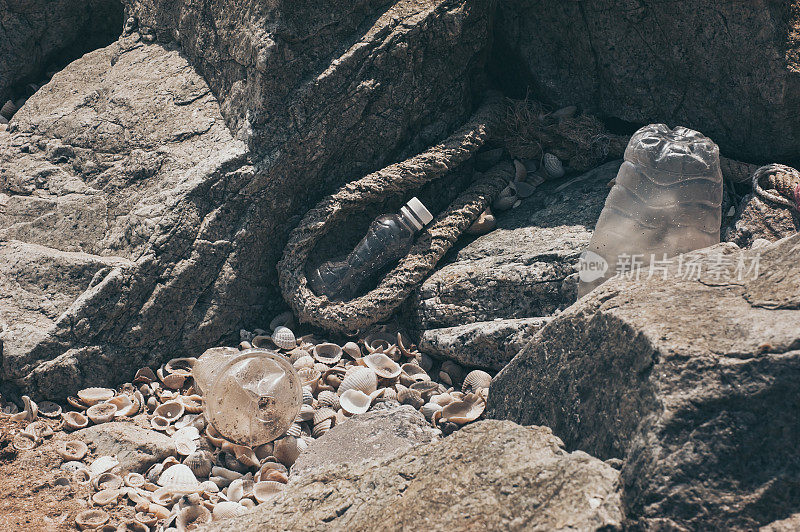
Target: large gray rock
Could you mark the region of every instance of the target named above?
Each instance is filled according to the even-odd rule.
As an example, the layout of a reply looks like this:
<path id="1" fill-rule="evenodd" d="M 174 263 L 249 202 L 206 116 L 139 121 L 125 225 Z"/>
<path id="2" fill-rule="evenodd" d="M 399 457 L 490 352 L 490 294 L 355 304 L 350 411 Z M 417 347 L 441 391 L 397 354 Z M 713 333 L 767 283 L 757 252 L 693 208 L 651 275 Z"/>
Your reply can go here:
<path id="1" fill-rule="evenodd" d="M 0 301 L 0 321 L 10 326 L 3 348 L 2 376 L 35 393 L 57 399 L 90 384 L 110 383 L 131 377 L 136 368 L 182 353 L 197 355 L 209 347 L 234 340 L 237 330 L 262 326 L 283 307 L 277 288 L 276 266 L 290 227 L 313 204 L 340 185 L 437 141 L 468 117 L 483 88 L 482 68 L 492 3 L 470 0 L 426 2 L 399 0 L 391 3 L 360 1 L 312 4 L 299 8 L 279 3 L 141 2 L 127 6 L 140 20 L 139 31 L 104 49 L 90 53 L 61 71 L 15 116 L 8 133 L 0 133 L 0 239 L 14 243 L 0 247 L 0 263 L 14 259 L 16 273 L 8 296 Z M 153 32 L 160 43 L 147 44 L 138 38 Z M 182 50 L 160 38 L 178 36 Z M 34 328 L 40 331 L 35 338 L 26 334 Z"/>
<path id="2" fill-rule="evenodd" d="M 96 456 L 108 455 L 117 457 L 120 470 L 128 472 L 144 472 L 150 465 L 175 455 L 176 450 L 171 438 L 162 433 L 140 427 L 132 423 L 126 422 L 112 422 L 93 426 L 74 432 L 73 436 L 84 441 L 93 451 Z"/>
<path id="3" fill-rule="evenodd" d="M 623 517 L 618 489 L 618 471 L 582 452 L 565 453 L 560 442 L 546 427 L 525 428 L 508 422 L 484 421 L 469 426 L 438 442 L 410 449 L 406 453 L 381 461 L 319 469 L 292 479 L 282 494 L 260 505 L 251 514 L 208 526 L 210 531 L 313 530 L 420 530 L 443 531 L 489 530 L 614 530 L 620 528 Z"/>
<path id="4" fill-rule="evenodd" d="M 22 95 L 13 90 L 17 84 L 39 81 L 46 69 L 58 65 L 64 57 L 76 57 L 114 41 L 123 31 L 123 10 L 120 0 L 0 0 L 0 107 L 8 98 L 17 99 Z"/>
<path id="5" fill-rule="evenodd" d="M 437 440 L 441 434 L 438 430 L 432 428 L 421 413 L 410 406 L 393 403 L 383 407 L 379 404 L 372 410 L 364 414 L 354 416 L 343 423 L 337 425 L 321 437 L 314 441 L 298 458 L 290 470 L 292 475 L 303 474 L 313 468 L 337 465 L 354 465 L 365 460 L 380 460 L 405 454 L 413 447 Z"/>
<path id="6" fill-rule="evenodd" d="M 667 274 L 636 280 L 613 279 L 587 295 L 544 327 L 492 382 L 487 411 L 488 416 L 550 426 L 569 448 L 579 448 L 602 458 L 622 458 L 628 516 L 646 527 L 673 526 L 691 529 L 751 529 L 787 516 L 800 507 L 800 494 L 794 488 L 800 469 L 800 419 L 796 414 L 800 379 L 800 234 L 762 249 L 743 252 L 731 244 L 721 244 L 698 253 L 703 273 L 678 272 L 677 260 Z M 740 258 L 745 269 L 740 280 L 736 271 Z M 758 257 L 759 274 L 748 271 Z M 719 266 L 732 275 L 717 274 Z"/>
<path id="7" fill-rule="evenodd" d="M 606 184 L 615 177 L 621 161 L 606 164 L 571 181 L 565 179 L 545 183 L 516 209 L 499 214 L 497 229 L 476 239 L 454 253 L 450 261 L 439 268 L 427 278 L 415 292 L 408 305 L 412 321 L 419 331 L 494 320 L 548 316 L 557 310 L 569 306 L 576 298 L 576 280 L 574 275 L 579 256 L 590 240 L 593 228 L 602 209 L 609 189 Z"/>
<path id="8" fill-rule="evenodd" d="M 534 96 L 556 107 L 577 104 L 604 115 L 637 124 L 660 122 L 691 127 L 714 139 L 726 155 L 755 162 L 796 159 L 800 153 L 800 126 L 797 110 L 800 99 L 800 58 L 796 28 L 799 15 L 793 2 L 758 0 L 743 2 L 720 2 L 716 0 L 672 2 L 603 0 L 583 2 L 540 0 L 508 0 L 499 3 L 493 70 L 522 97 L 529 86 Z"/>

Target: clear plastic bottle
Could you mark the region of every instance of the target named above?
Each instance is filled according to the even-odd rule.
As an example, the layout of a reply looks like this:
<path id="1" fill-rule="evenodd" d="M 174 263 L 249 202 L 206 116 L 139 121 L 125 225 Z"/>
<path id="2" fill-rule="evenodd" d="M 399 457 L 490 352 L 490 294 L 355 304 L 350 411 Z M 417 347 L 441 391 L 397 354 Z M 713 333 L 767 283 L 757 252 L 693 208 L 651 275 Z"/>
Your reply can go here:
<path id="1" fill-rule="evenodd" d="M 326 262 L 309 275 L 310 288 L 318 295 L 325 295 L 332 300 L 350 300 L 356 295 L 363 282 L 369 278 L 371 273 L 375 272 L 405 255 L 413 244 L 415 233 L 420 230 L 433 219 L 432 215 L 415 196 L 403 206 L 399 214 L 381 216 L 373 221 L 364 237 L 345 260 L 337 262 Z"/>
<path id="2" fill-rule="evenodd" d="M 620 271 L 627 272 L 650 264 L 652 257 L 659 261 L 720 242 L 722 181 L 718 145 L 698 132 L 684 127 L 671 129 L 661 123 L 643 127 L 633 135 L 626 149 L 625 160 L 618 173 L 615 184 L 608 196 L 587 249 L 581 257 L 578 293 L 579 298 Z"/>
<path id="3" fill-rule="evenodd" d="M 302 404 L 302 384 L 294 368 L 284 356 L 269 350 L 261 349 L 237 350 L 215 349 L 203 354 L 193 368 L 193 374 L 196 386 L 203 395 L 204 414 L 206 418 L 222 436 L 235 443 L 252 447 L 267 443 L 283 435 L 298 415 Z"/>

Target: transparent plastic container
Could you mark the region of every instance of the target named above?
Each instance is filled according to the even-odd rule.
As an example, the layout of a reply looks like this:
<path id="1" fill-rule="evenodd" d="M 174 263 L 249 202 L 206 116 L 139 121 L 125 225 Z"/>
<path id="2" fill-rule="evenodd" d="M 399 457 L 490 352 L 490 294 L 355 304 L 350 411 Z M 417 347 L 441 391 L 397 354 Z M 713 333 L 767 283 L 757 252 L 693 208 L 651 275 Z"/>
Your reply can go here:
<path id="1" fill-rule="evenodd" d="M 324 263 L 309 276 L 310 287 L 318 295 L 325 295 L 332 300 L 348 300 L 353 298 L 371 274 L 398 260 L 407 253 L 413 244 L 415 234 L 433 219 L 432 215 L 415 196 L 402 208 L 399 214 L 380 216 L 372 222 L 367 233 L 351 253 L 342 261 Z"/>
<path id="2" fill-rule="evenodd" d="M 235 443 L 252 447 L 267 443 L 283 435 L 298 415 L 302 404 L 302 384 L 295 370 L 285 357 L 273 351 L 262 349 L 251 349 L 243 351 L 219 349 L 208 352 L 199 358 L 193 369 L 195 384 L 203 396 L 204 414 L 206 418 L 222 436 Z"/>
<path id="3" fill-rule="evenodd" d="M 684 127 L 672 129 L 661 123 L 643 127 L 633 135 L 626 149 L 625 160 L 618 173 L 615 184 L 608 196 L 589 245 L 581 258 L 578 293 L 581 297 L 615 274 L 648 266 L 653 258 L 659 261 L 720 242 L 721 208 L 723 190 L 718 145 L 698 132 Z M 597 263 L 606 265 L 603 273 Z M 649 269 L 641 271 L 646 275 Z"/>

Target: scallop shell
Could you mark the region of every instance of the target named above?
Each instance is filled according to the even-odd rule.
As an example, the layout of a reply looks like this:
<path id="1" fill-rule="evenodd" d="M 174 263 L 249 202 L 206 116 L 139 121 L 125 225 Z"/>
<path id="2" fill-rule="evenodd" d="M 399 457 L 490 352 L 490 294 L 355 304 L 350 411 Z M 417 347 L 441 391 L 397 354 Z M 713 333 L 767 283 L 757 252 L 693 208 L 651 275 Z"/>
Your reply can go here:
<path id="1" fill-rule="evenodd" d="M 102 510 L 96 509 L 90 509 L 79 513 L 76 517 L 76 524 L 80 530 L 100 528 L 110 519 L 108 513 Z"/>
<path id="2" fill-rule="evenodd" d="M 321 343 L 314 346 L 312 353 L 315 360 L 327 365 L 334 365 L 341 360 L 343 354 L 343 350 L 339 345 L 332 343 Z"/>
<path id="3" fill-rule="evenodd" d="M 340 409 L 340 402 L 338 394 L 332 391 L 325 390 L 325 391 L 320 392 L 317 399 L 320 407 L 325 407 L 333 409 L 334 411 Z"/>
<path id="4" fill-rule="evenodd" d="M 212 515 L 210 511 L 203 505 L 192 505 L 186 507 L 179 512 L 176 519 L 176 523 L 178 530 L 191 530 L 211 521 Z"/>
<path id="5" fill-rule="evenodd" d="M 359 414 L 367 412 L 370 406 L 371 402 L 370 396 L 358 390 L 350 389 L 343 393 L 340 398 L 341 409 L 350 414 Z"/>
<path id="6" fill-rule="evenodd" d="M 77 440 L 69 440 L 71 441 L 59 442 L 57 449 L 57 453 L 65 460 L 70 461 L 75 461 L 82 460 L 86 455 L 88 451 L 88 447 L 83 441 Z"/>
<path id="7" fill-rule="evenodd" d="M 474 421 L 484 412 L 485 404 L 481 397 L 471 394 L 460 401 L 456 401 L 445 406 L 441 412 L 441 419 L 461 425 Z"/>
<path id="8" fill-rule="evenodd" d="M 36 440 L 31 435 L 24 433 L 19 433 L 14 436 L 12 440 L 12 447 L 18 451 L 30 450 L 36 447 Z"/>
<path id="9" fill-rule="evenodd" d="M 39 415 L 40 414 L 45 417 L 52 418 L 57 418 L 61 416 L 62 410 L 61 406 L 51 401 L 43 401 L 38 404 Z"/>
<path id="10" fill-rule="evenodd" d="M 545 153 L 543 157 L 543 167 L 550 178 L 556 179 L 560 178 L 564 176 L 565 172 L 562 162 L 554 155 L 547 153 Z"/>
<path id="11" fill-rule="evenodd" d="M 342 382 L 337 392 L 340 396 L 346 391 L 351 389 L 358 390 L 366 394 L 370 394 L 377 389 L 377 377 L 375 372 L 371 368 L 363 367 L 357 367 L 348 372 Z"/>
<path id="12" fill-rule="evenodd" d="M 472 370 L 464 379 L 462 390 L 465 393 L 476 393 L 481 389 L 490 387 L 492 378 L 491 375 L 484 371 L 480 370 Z"/>
<path id="13" fill-rule="evenodd" d="M 114 390 L 106 388 L 92 387 L 78 391 L 78 397 L 83 404 L 87 406 L 91 406 L 112 399 L 114 396 Z"/>
<path id="14" fill-rule="evenodd" d="M 120 491 L 116 489 L 104 489 L 93 494 L 91 498 L 93 503 L 99 506 L 104 506 L 116 503 L 120 495 Z"/>
<path id="15" fill-rule="evenodd" d="M 221 501 L 215 505 L 212 515 L 213 520 L 216 521 L 227 519 L 243 515 L 248 513 L 248 509 L 236 502 L 226 501 Z"/>
<path id="16" fill-rule="evenodd" d="M 269 324 L 270 330 L 274 331 L 281 326 L 289 328 L 293 327 L 295 324 L 293 313 L 288 310 L 279 314 L 272 319 Z"/>
<path id="17" fill-rule="evenodd" d="M 168 468 L 162 472 L 158 479 L 157 484 L 175 493 L 196 491 L 199 483 L 195 475 L 187 465 L 181 464 L 177 464 Z"/>
<path id="18" fill-rule="evenodd" d="M 421 408 L 421 412 L 425 417 L 428 421 L 432 421 L 433 415 L 437 412 L 441 411 L 443 408 L 442 406 L 435 403 L 429 403 L 424 404 Z"/>
<path id="19" fill-rule="evenodd" d="M 179 401 L 184 407 L 185 412 L 192 414 L 199 414 L 203 409 L 203 401 L 202 396 L 195 394 L 186 396 L 182 395 L 179 397 Z"/>
<path id="20" fill-rule="evenodd" d="M 253 490 L 253 495 L 258 502 L 262 503 L 278 494 L 285 489 L 285 485 L 283 483 L 272 481 L 262 481 L 255 484 Z"/>
<path id="21" fill-rule="evenodd" d="M 132 472 L 126 475 L 123 480 L 124 484 L 129 487 L 134 488 L 142 488 L 146 481 L 143 475 L 138 473 Z"/>
<path id="22" fill-rule="evenodd" d="M 419 391 L 406 388 L 398 392 L 398 401 L 402 404 L 407 404 L 412 406 L 413 408 L 418 409 L 423 406 L 425 402 L 421 395 Z"/>
<path id="23" fill-rule="evenodd" d="M 88 408 L 86 412 L 87 416 L 93 423 L 98 424 L 109 422 L 114 418 L 114 415 L 117 411 L 117 407 L 111 403 L 99 403 Z"/>
<path id="24" fill-rule="evenodd" d="M 375 372 L 378 377 L 386 379 L 392 379 L 398 377 L 402 371 L 401 366 L 385 354 L 375 352 L 363 358 L 364 364 Z"/>
<path id="25" fill-rule="evenodd" d="M 358 359 L 362 357 L 361 350 L 357 343 L 350 341 L 345 344 L 342 348 L 343 352 L 353 359 Z"/>
<path id="26" fill-rule="evenodd" d="M 62 415 L 64 422 L 64 428 L 68 430 L 76 430 L 84 428 L 88 426 L 89 422 L 88 417 L 83 414 L 79 412 L 67 412 Z"/>
<path id="27" fill-rule="evenodd" d="M 293 332 L 288 328 L 284 326 L 279 326 L 274 331 L 272 335 L 272 339 L 279 348 L 285 350 L 290 350 L 297 347 L 297 341 Z"/>
<path id="28" fill-rule="evenodd" d="M 292 364 L 295 369 L 298 370 L 305 368 L 314 368 L 315 363 L 313 357 L 309 355 L 304 355 L 295 360 Z"/>
<path id="29" fill-rule="evenodd" d="M 274 456 L 282 463 L 286 466 L 289 467 L 293 465 L 300 453 L 300 449 L 298 443 L 299 439 L 287 436 L 275 441 L 275 445 Z"/>
<path id="30" fill-rule="evenodd" d="M 181 417 L 185 411 L 184 405 L 177 401 L 169 401 L 162 404 L 155 409 L 154 414 L 167 419 L 170 423 Z"/>
<path id="31" fill-rule="evenodd" d="M 97 458 L 90 464 L 89 469 L 93 475 L 98 475 L 111 470 L 116 467 L 120 463 L 117 459 L 112 456 L 105 455 Z"/>
<path id="32" fill-rule="evenodd" d="M 94 488 L 100 491 L 105 490 L 119 490 L 123 485 L 123 479 L 118 475 L 110 472 L 106 472 L 94 477 L 92 481 Z"/>
<path id="33" fill-rule="evenodd" d="M 212 467 L 212 462 L 210 454 L 203 450 L 199 450 L 190 454 L 184 459 L 183 464 L 190 468 L 196 477 L 207 477 L 210 475 Z"/>

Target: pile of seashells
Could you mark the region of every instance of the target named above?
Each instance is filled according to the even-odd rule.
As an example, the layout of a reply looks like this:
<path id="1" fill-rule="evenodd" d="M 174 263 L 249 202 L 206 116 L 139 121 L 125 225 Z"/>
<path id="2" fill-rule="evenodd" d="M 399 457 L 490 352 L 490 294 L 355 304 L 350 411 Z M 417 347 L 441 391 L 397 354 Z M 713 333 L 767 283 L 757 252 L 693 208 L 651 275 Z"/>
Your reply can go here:
<path id="1" fill-rule="evenodd" d="M 242 331 L 239 349 L 264 348 L 282 353 L 294 366 L 303 384 L 303 403 L 299 415 L 283 437 L 254 449 L 229 442 L 207 422 L 203 414 L 203 398 L 195 388 L 191 372 L 197 358 L 176 358 L 156 370 L 143 368 L 117 392 L 106 388 L 87 388 L 67 400 L 72 410 L 64 412 L 54 402 L 35 403 L 23 396 L 25 409 L 18 413 L 12 404 L 3 411 L 17 421 L 29 421 L 28 426 L 14 437 L 13 444 L 17 450 L 30 450 L 56 430 L 74 431 L 94 424 L 127 420 L 170 435 L 177 453 L 143 473 L 119 471 L 117 459 L 101 455 L 87 464 L 88 446 L 78 439 L 60 442 L 58 451 L 64 461 L 61 468 L 64 474 L 56 483 L 90 486 L 93 491 L 89 509 L 78 514 L 75 524 L 81 529 L 124 530 L 187 530 L 206 522 L 238 515 L 280 493 L 288 482 L 289 470 L 299 456 L 314 440 L 354 415 L 368 411 L 375 403 L 394 401 L 417 408 L 433 426 L 448 434 L 483 415 L 492 376 L 482 370 L 467 371 L 449 360 L 435 366 L 434 360 L 418 351 L 399 331 L 377 330 L 359 341 L 340 345 L 309 335 L 296 338 L 290 327 L 292 316 L 288 312 L 272 321 L 273 333 Z M 135 519 L 119 524 L 119 528 L 109 524 L 111 517 L 106 510 L 118 505 L 135 505 Z M 61 420 L 55 428 L 37 421 L 38 414 Z"/>

